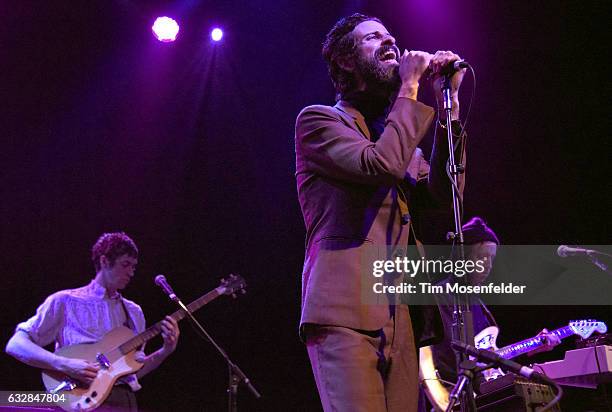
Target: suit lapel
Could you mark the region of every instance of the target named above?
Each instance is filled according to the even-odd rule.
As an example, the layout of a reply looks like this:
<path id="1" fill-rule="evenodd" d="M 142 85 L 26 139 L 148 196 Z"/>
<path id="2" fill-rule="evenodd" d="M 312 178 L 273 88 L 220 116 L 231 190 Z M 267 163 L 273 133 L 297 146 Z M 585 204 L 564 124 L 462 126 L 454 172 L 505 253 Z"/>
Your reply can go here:
<path id="1" fill-rule="evenodd" d="M 334 107 L 343 114 L 347 115 L 351 119 L 355 129 L 359 131 L 369 140 L 371 140 L 371 136 L 368 128 L 365 122 L 365 118 L 358 110 L 353 107 L 346 101 L 340 100 Z"/>

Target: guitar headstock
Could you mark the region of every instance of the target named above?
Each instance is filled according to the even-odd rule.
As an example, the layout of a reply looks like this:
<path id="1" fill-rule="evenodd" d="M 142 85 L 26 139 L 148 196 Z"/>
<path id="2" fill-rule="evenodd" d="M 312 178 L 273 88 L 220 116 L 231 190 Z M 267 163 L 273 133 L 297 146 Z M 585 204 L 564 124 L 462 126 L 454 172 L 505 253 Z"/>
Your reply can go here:
<path id="1" fill-rule="evenodd" d="M 579 335 L 582 339 L 586 339 L 592 335 L 596 331 L 599 333 L 607 333 L 607 325 L 603 322 L 598 321 L 590 319 L 588 320 L 583 320 L 571 321 L 568 326 L 572 329 L 573 333 Z"/>
<path id="2" fill-rule="evenodd" d="M 220 294 L 232 295 L 235 299 L 237 293 L 246 294 L 246 281 L 239 275 L 234 274 L 230 274 L 229 278 L 225 279 L 225 278 L 221 279 L 221 285 L 217 288 Z"/>

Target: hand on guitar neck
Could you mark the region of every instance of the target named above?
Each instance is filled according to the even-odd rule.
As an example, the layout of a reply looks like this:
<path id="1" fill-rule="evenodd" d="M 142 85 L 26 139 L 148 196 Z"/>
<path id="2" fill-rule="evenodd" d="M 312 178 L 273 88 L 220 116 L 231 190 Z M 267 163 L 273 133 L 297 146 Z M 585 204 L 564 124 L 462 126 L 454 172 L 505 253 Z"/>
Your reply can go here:
<path id="1" fill-rule="evenodd" d="M 561 339 L 556 335 L 549 332 L 545 327 L 537 336 L 543 337 L 543 345 L 527 353 L 528 356 L 532 356 L 536 354 L 553 350 L 555 347 L 561 343 Z"/>
<path id="2" fill-rule="evenodd" d="M 162 350 L 169 354 L 175 351 L 180 333 L 177 321 L 170 316 L 166 316 L 161 325 L 162 330 L 161 334 L 163 339 L 163 345 Z"/>
<path id="3" fill-rule="evenodd" d="M 137 373 L 137 377 L 140 378 L 157 368 L 171 353 L 175 351 L 180 333 L 177 321 L 170 316 L 166 316 L 160 323 L 161 329 L 161 333 L 163 340 L 163 346 L 157 351 L 147 356 L 145 356 L 143 352 L 138 352 L 135 356 L 135 360 L 144 364 L 142 368 Z"/>

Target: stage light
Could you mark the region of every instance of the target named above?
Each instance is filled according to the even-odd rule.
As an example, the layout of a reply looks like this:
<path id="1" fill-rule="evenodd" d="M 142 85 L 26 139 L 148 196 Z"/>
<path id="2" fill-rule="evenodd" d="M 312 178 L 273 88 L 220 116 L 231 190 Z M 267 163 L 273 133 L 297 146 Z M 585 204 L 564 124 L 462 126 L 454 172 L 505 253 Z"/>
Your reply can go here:
<path id="1" fill-rule="evenodd" d="M 217 42 L 221 40 L 223 36 L 223 31 L 219 28 L 214 28 L 211 32 L 211 36 L 212 40 Z"/>
<path id="2" fill-rule="evenodd" d="M 166 16 L 162 17 L 158 17 L 155 21 L 152 27 L 152 31 L 157 39 L 162 42 L 172 42 L 176 40 L 177 35 L 179 31 L 179 26 L 177 22 L 169 17 Z"/>

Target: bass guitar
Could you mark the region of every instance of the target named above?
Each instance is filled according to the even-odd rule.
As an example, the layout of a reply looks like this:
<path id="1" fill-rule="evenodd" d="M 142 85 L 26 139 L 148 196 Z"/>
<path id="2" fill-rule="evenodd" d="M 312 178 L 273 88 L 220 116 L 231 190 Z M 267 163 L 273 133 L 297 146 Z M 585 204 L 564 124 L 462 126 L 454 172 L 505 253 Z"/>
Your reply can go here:
<path id="1" fill-rule="evenodd" d="M 144 365 L 135 359 L 136 351 L 146 342 L 161 333 L 161 320 L 137 335 L 129 328 L 121 326 L 109 331 L 99 342 L 73 345 L 60 348 L 54 353 L 65 357 L 90 361 L 98 364 L 100 368 L 94 381 L 87 386 L 57 371 L 45 370 L 41 373 L 45 388 L 51 394 L 61 394 L 62 402 L 58 402 L 59 407 L 67 411 L 91 411 L 102 405 L 110 393 L 115 383 L 120 377 L 137 372 Z M 218 297 L 222 295 L 231 295 L 235 297 L 237 292 L 245 293 L 246 284 L 242 276 L 231 274 L 228 279 L 222 279 L 218 287 L 197 299 L 187 306 L 190 312 L 194 312 Z M 186 312 L 181 309 L 170 315 L 174 320 L 179 321 L 186 317 Z"/>

